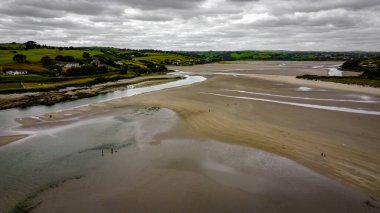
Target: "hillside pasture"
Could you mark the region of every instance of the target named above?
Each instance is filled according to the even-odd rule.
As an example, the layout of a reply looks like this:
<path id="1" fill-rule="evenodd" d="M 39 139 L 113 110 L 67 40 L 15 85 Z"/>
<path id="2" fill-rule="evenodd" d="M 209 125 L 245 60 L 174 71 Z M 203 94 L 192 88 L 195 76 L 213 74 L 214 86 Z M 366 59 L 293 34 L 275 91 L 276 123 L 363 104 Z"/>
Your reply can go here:
<path id="1" fill-rule="evenodd" d="M 0 83 L 0 91 L 3 90 L 18 89 L 23 89 L 22 83 L 18 82 L 15 82 L 11 83 Z"/>
<path id="2" fill-rule="evenodd" d="M 14 63 L 13 58 L 14 54 L 21 54 L 26 55 L 27 59 L 27 61 L 32 62 L 40 62 L 41 58 L 44 56 L 49 56 L 54 59 L 57 55 L 72 56 L 77 59 L 82 59 L 82 56 L 83 52 L 87 52 L 91 55 L 95 55 L 102 54 L 100 51 L 92 50 L 64 50 L 60 51 L 59 49 L 30 49 L 28 50 L 0 50 L 0 64 L 7 64 Z"/>
<path id="3" fill-rule="evenodd" d="M 177 60 L 186 61 L 190 60 L 190 58 L 185 56 L 175 54 L 167 53 L 166 54 L 160 53 L 145 53 L 146 56 L 142 57 L 135 58 L 135 60 L 142 61 L 150 61 L 156 63 L 160 63 L 165 61 L 166 60 Z"/>
<path id="4" fill-rule="evenodd" d="M 35 63 L 19 64 L 13 63 L 15 64 L 0 64 L 0 71 L 2 68 L 3 72 L 6 70 L 26 70 L 32 72 L 30 73 L 34 73 L 38 74 L 43 73 L 49 70 L 41 65 L 43 64 Z"/>

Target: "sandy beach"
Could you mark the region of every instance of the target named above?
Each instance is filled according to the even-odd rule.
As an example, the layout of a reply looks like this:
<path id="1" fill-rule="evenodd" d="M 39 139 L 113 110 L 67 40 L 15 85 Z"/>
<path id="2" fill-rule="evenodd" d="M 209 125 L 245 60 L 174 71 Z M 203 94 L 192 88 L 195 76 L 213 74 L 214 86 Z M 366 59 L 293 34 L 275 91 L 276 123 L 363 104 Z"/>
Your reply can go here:
<path id="1" fill-rule="evenodd" d="M 288 62 L 284 65 L 278 66 L 284 62 L 262 62 L 250 63 L 246 62 L 239 64 L 216 64 L 187 67 L 169 67 L 173 70 L 179 70 L 196 75 L 203 75 L 207 77 L 207 81 L 191 85 L 163 90 L 135 96 L 117 99 L 110 101 L 60 112 L 45 114 L 38 119 L 28 118 L 17 120 L 27 128 L 48 125 L 61 125 L 62 119 L 77 117 L 81 118 L 90 117 L 98 112 L 111 109 L 155 107 L 167 108 L 174 111 L 178 116 L 176 124 L 170 131 L 160 134 L 159 138 L 172 137 L 178 134 L 191 138 L 205 138 L 219 141 L 229 144 L 239 144 L 256 148 L 293 160 L 323 175 L 355 188 L 363 191 L 373 198 L 371 202 L 375 203 L 380 197 L 380 140 L 380 116 L 376 114 L 380 109 L 380 89 L 371 88 L 323 82 L 318 82 L 295 79 L 300 73 L 309 74 L 322 74 L 327 72 L 323 69 L 310 68 L 322 62 Z M 325 62 L 332 65 L 338 62 Z"/>

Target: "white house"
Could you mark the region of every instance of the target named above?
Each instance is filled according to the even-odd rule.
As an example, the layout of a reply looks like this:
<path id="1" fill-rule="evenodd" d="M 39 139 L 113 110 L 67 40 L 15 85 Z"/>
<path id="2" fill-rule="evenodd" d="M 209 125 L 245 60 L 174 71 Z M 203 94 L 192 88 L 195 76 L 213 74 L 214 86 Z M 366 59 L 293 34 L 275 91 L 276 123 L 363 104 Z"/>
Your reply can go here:
<path id="1" fill-rule="evenodd" d="M 67 68 L 80 67 L 80 64 L 78 63 L 68 63 L 63 67 Z"/>
<path id="2" fill-rule="evenodd" d="M 57 62 L 56 65 L 66 68 L 80 67 L 80 64 L 75 62 Z"/>
<path id="3" fill-rule="evenodd" d="M 28 74 L 28 71 L 24 70 L 8 70 L 10 71 L 6 71 L 6 75 L 24 75 Z"/>
<path id="4" fill-rule="evenodd" d="M 118 65 L 123 65 L 123 62 L 121 61 L 115 61 L 114 63 Z"/>
<path id="5" fill-rule="evenodd" d="M 92 60 L 90 64 L 93 65 L 99 66 L 101 63 L 99 60 L 95 59 L 93 60 Z"/>

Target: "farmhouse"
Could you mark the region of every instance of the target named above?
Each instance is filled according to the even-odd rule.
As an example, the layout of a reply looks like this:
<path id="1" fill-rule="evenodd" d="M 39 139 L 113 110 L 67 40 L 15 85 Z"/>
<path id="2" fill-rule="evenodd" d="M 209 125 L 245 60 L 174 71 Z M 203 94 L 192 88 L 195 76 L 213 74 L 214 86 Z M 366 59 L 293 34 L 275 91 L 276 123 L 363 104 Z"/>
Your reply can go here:
<path id="1" fill-rule="evenodd" d="M 80 64 L 75 62 L 57 62 L 56 65 L 66 68 L 69 68 L 80 67 Z"/>
<path id="2" fill-rule="evenodd" d="M 99 66 L 101 63 L 99 60 L 95 59 L 93 60 L 92 60 L 90 64 L 93 65 Z"/>
<path id="3" fill-rule="evenodd" d="M 123 62 L 121 61 L 115 61 L 114 63 L 118 65 L 123 65 Z"/>
<path id="4" fill-rule="evenodd" d="M 24 70 L 8 70 L 10 71 L 6 71 L 6 75 L 24 75 L 28 74 L 28 71 Z"/>

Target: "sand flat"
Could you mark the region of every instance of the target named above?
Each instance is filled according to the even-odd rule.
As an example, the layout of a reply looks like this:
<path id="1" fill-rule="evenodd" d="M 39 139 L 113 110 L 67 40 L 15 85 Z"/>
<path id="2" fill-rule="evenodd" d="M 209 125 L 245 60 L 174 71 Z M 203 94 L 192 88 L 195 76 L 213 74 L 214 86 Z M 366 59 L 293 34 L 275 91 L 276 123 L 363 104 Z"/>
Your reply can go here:
<path id="1" fill-rule="evenodd" d="M 174 110 L 179 116 L 178 128 L 190 136 L 212 138 L 223 142 L 244 144 L 268 151 L 289 158 L 325 175 L 365 191 L 373 197 L 380 198 L 380 132 L 380 116 L 353 113 L 294 106 L 250 100 L 234 99 L 204 94 L 205 93 L 219 93 L 228 94 L 221 89 L 228 89 L 259 92 L 269 92 L 275 94 L 298 97 L 300 96 L 318 99 L 350 99 L 363 100 L 368 98 L 372 100 L 378 100 L 377 90 L 366 88 L 358 91 L 356 86 L 336 84 L 320 84 L 326 82 L 310 82 L 310 86 L 306 81 L 295 81 L 294 76 L 300 73 L 309 73 L 322 72 L 312 68 L 318 62 L 298 62 L 287 68 L 282 67 L 280 72 L 285 72 L 287 76 L 280 75 L 278 66 L 275 62 L 231 65 L 218 64 L 187 67 L 181 67 L 182 70 L 200 74 L 206 71 L 211 73 L 213 68 L 218 72 L 238 69 L 248 75 L 237 76 L 229 75 L 207 74 L 208 80 L 197 84 L 130 97 L 110 101 L 101 106 L 87 106 L 85 111 L 78 107 L 75 112 L 89 113 L 106 108 L 114 108 L 156 106 L 168 108 Z M 314 104 L 376 111 L 380 111 L 379 103 L 327 103 L 321 100 L 309 100 Z M 315 87 L 308 91 L 298 91 L 300 85 Z M 271 77 L 267 75 L 268 70 L 273 73 Z M 246 97 L 258 97 L 251 94 Z M 324 153 L 327 157 L 322 157 L 320 153 Z M 257 73 L 252 74 L 249 70 L 253 70 Z M 273 75 L 277 72 L 279 76 Z M 307 103 L 308 99 L 302 102 Z"/>
<path id="2" fill-rule="evenodd" d="M 28 136 L 29 135 L 22 134 L 24 135 L 14 135 L 0 136 L 0 147 L 13 142 L 24 138 Z"/>

